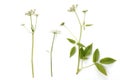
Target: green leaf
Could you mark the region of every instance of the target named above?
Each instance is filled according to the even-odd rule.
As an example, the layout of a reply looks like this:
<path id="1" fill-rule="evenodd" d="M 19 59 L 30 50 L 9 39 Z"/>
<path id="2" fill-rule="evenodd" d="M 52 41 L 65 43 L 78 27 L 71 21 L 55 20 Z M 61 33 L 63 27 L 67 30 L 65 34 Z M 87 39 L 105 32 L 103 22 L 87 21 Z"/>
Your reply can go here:
<path id="1" fill-rule="evenodd" d="M 85 56 L 89 56 L 92 52 L 92 44 L 88 45 L 85 49 Z"/>
<path id="2" fill-rule="evenodd" d="M 84 58 L 84 51 L 82 47 L 79 49 L 79 58 L 82 59 Z"/>
<path id="3" fill-rule="evenodd" d="M 85 56 L 84 49 L 82 47 L 79 49 L 79 58 L 84 60 L 89 59 Z"/>
<path id="4" fill-rule="evenodd" d="M 64 26 L 66 24 L 63 22 L 59 25 Z"/>
<path id="5" fill-rule="evenodd" d="M 75 40 L 68 38 L 67 39 L 70 43 L 75 44 L 77 42 Z"/>
<path id="6" fill-rule="evenodd" d="M 99 51 L 100 50 L 96 49 L 93 55 L 93 62 L 97 62 L 99 59 L 100 53 L 99 55 Z"/>
<path id="7" fill-rule="evenodd" d="M 103 65 L 99 64 L 100 63 L 95 63 L 95 65 L 100 72 L 107 76 L 107 73 Z"/>
<path id="8" fill-rule="evenodd" d="M 85 47 L 83 44 L 78 42 L 77 45 L 80 47 Z"/>
<path id="9" fill-rule="evenodd" d="M 71 57 L 75 54 L 76 50 L 76 47 L 74 47 L 76 46 L 72 47 L 70 53 L 70 57 Z"/>
<path id="10" fill-rule="evenodd" d="M 94 24 L 85 24 L 86 27 L 92 26 Z"/>
<path id="11" fill-rule="evenodd" d="M 112 58 L 108 57 L 102 59 L 101 58 L 100 63 L 105 64 L 111 64 L 115 62 L 116 60 Z"/>

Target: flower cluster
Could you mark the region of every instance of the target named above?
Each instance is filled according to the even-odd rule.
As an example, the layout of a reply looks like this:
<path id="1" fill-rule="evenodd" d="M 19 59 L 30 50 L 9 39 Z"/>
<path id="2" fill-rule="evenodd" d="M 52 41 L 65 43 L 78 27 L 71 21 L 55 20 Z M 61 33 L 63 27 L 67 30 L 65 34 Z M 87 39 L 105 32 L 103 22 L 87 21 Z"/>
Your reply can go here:
<path id="1" fill-rule="evenodd" d="M 25 15 L 30 16 L 34 15 L 34 16 L 38 17 L 38 14 L 35 13 L 36 9 L 32 9 L 34 10 L 31 10 L 26 13 L 25 14 Z"/>
<path id="2" fill-rule="evenodd" d="M 72 5 L 68 11 L 71 12 L 75 12 L 78 5 L 76 4 L 77 5 Z"/>
<path id="3" fill-rule="evenodd" d="M 89 10 L 84 10 L 81 12 L 85 13 Z"/>
<path id="4" fill-rule="evenodd" d="M 52 33 L 55 34 L 60 34 L 60 31 L 56 30 L 53 30 Z"/>

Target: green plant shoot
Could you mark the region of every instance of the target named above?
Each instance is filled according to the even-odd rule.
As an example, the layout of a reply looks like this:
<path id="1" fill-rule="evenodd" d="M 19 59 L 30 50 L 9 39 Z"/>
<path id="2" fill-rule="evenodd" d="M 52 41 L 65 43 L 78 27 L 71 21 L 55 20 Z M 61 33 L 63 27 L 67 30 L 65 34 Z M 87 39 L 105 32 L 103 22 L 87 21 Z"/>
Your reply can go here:
<path id="1" fill-rule="evenodd" d="M 73 37 L 75 39 L 69 38 L 66 39 L 69 41 L 72 45 L 73 43 L 73 46 L 70 51 L 70 57 L 74 56 L 77 51 L 78 51 L 78 58 L 77 67 L 76 74 L 78 74 L 81 70 L 92 66 L 95 65 L 99 72 L 100 71 L 102 74 L 107 75 L 106 69 L 105 69 L 103 64 L 111 64 L 115 62 L 116 60 L 112 58 L 108 57 L 103 58 L 99 60 L 100 56 L 99 48 L 98 50 L 97 48 L 94 52 L 93 57 L 93 64 L 86 66 L 83 65 L 84 61 L 87 60 L 88 60 L 88 59 L 92 53 L 92 51 L 93 43 L 86 46 L 84 44 L 83 45 L 81 41 L 82 37 L 82 33 L 84 29 L 85 30 L 86 27 L 92 26 L 92 24 L 87 24 L 86 21 L 86 12 L 87 14 L 88 10 L 83 10 L 82 12 L 84 16 L 83 17 L 83 21 L 81 21 L 78 15 L 77 10 L 78 5 L 72 5 L 68 11 L 69 12 L 71 12 L 75 14 L 76 18 L 78 21 L 79 26 L 80 30 L 79 31 L 79 36 L 77 37 L 73 34 L 71 30 L 66 26 L 64 22 L 61 23 L 61 26 L 64 26 Z"/>
<path id="2" fill-rule="evenodd" d="M 51 33 L 53 33 L 53 37 L 51 46 L 50 53 L 50 69 L 51 77 L 53 77 L 53 71 L 52 64 L 53 66 L 52 56 L 54 44 L 56 36 L 56 35 L 60 33 L 60 32 L 56 30 Z"/>
<path id="3" fill-rule="evenodd" d="M 35 10 L 31 10 L 24 14 L 28 16 L 29 16 L 30 20 L 30 32 L 32 35 L 32 42 L 31 55 L 31 61 L 32 75 L 33 79 L 34 77 L 34 35 L 36 30 L 37 22 L 38 14 L 35 13 L 36 10 L 34 9 Z M 33 24 L 34 19 L 32 18 L 35 17 L 35 22 L 34 23 L 36 24 Z M 23 23 L 22 26 L 25 26 Z"/>

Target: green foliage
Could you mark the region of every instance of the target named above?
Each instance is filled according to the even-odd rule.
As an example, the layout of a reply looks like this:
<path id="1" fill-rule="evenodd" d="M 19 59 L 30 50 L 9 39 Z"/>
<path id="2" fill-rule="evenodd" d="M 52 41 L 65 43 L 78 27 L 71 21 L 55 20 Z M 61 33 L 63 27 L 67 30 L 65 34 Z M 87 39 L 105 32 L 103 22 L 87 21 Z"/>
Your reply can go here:
<path id="1" fill-rule="evenodd" d="M 79 42 L 76 44 L 80 47 L 85 47 L 82 43 Z"/>
<path id="2" fill-rule="evenodd" d="M 85 49 L 84 54 L 85 52 L 85 56 L 89 56 L 92 52 L 92 44 L 88 45 Z"/>
<path id="3" fill-rule="evenodd" d="M 85 27 L 89 27 L 93 25 L 94 24 L 86 24 L 86 20 L 85 17 L 86 19 L 86 14 L 88 11 L 89 10 L 85 10 L 81 11 L 83 12 L 83 21 L 81 21 L 78 14 L 77 13 L 77 6 L 79 5 L 72 5 L 68 11 L 71 12 L 75 13 L 76 19 L 78 20 L 79 26 L 79 30 L 80 28 L 79 33 L 80 33 L 78 37 L 77 38 L 67 26 L 66 28 L 66 24 L 65 26 L 63 21 L 63 23 L 61 23 L 61 27 L 62 26 L 64 25 L 64 27 L 68 30 L 75 39 L 73 39 L 67 38 L 68 41 L 74 45 L 71 49 L 70 52 L 70 57 L 72 57 L 76 52 L 76 48 L 78 52 L 78 58 L 77 69 L 76 73 L 78 74 L 81 70 L 89 67 L 95 65 L 96 67 L 102 74 L 107 75 L 106 69 L 104 68 L 103 64 L 111 64 L 115 62 L 117 60 L 108 57 L 106 58 L 100 59 L 99 61 L 100 55 L 99 49 L 95 49 L 94 53 L 93 54 L 93 59 L 92 57 L 93 64 L 83 67 L 85 66 L 83 66 L 84 60 L 89 60 L 88 58 L 92 53 L 93 44 L 87 45 L 89 46 L 83 46 L 85 45 L 81 43 L 82 35 L 83 30 L 85 30 Z M 78 47 L 75 47 L 76 46 Z"/>
<path id="4" fill-rule="evenodd" d="M 100 72 L 107 76 L 107 74 L 106 70 L 102 64 L 96 63 L 95 64 L 95 65 Z"/>
<path id="5" fill-rule="evenodd" d="M 63 22 L 59 25 L 64 26 L 66 24 Z"/>
<path id="6" fill-rule="evenodd" d="M 70 43 L 75 44 L 77 42 L 75 40 L 68 38 L 67 39 Z"/>
<path id="7" fill-rule="evenodd" d="M 98 61 L 100 56 L 99 49 L 96 49 L 93 55 L 93 62 L 97 62 Z"/>
<path id="8" fill-rule="evenodd" d="M 79 55 L 80 59 L 85 59 L 84 49 L 81 47 L 79 50 Z"/>
<path id="9" fill-rule="evenodd" d="M 72 47 L 70 53 L 70 57 L 71 57 L 75 54 L 76 50 L 76 47 L 74 47 L 76 46 Z"/>
<path id="10" fill-rule="evenodd" d="M 92 26 L 94 24 L 85 24 L 86 27 Z"/>
<path id="11" fill-rule="evenodd" d="M 100 61 L 100 63 L 105 64 L 111 64 L 115 62 L 116 60 L 112 58 L 108 57 L 104 58 L 103 57 Z"/>

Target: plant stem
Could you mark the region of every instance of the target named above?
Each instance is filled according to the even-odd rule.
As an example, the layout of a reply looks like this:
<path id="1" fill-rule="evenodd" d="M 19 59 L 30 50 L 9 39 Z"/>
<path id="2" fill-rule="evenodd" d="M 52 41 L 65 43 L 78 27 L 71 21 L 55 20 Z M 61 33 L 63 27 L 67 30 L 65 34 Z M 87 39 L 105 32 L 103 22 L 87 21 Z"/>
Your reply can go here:
<path id="1" fill-rule="evenodd" d="M 79 38 L 79 42 L 81 42 L 82 32 L 82 25 L 80 21 L 79 17 L 76 11 L 75 10 L 75 14 L 77 18 L 78 22 L 80 26 L 80 33 Z M 76 74 L 78 74 L 81 69 L 80 66 L 80 59 L 79 55 L 80 57 L 79 50 L 80 47 L 78 45 L 78 61 L 77 70 Z"/>
<path id="2" fill-rule="evenodd" d="M 76 40 L 77 41 L 78 41 L 76 37 L 67 26 L 64 25 L 64 26 L 68 31 Z"/>
<path id="3" fill-rule="evenodd" d="M 75 10 L 75 14 L 77 18 L 78 22 L 80 26 L 80 30 L 79 41 L 81 41 L 82 33 L 82 25 L 80 21 L 80 19 L 76 11 Z"/>
<path id="4" fill-rule="evenodd" d="M 31 62 L 32 72 L 32 76 L 34 79 L 34 62 L 33 61 L 34 57 L 33 59 L 34 55 L 34 32 L 32 32 L 32 45 L 31 58 Z"/>
<path id="5" fill-rule="evenodd" d="M 83 67 L 82 69 L 83 69 L 93 66 L 95 64 L 91 64 L 91 65 Z"/>
<path id="6" fill-rule="evenodd" d="M 30 19 L 31 27 L 33 27 L 32 20 L 32 16 L 30 14 Z"/>
<path id="7" fill-rule="evenodd" d="M 81 60 L 81 70 L 83 67 L 83 60 Z"/>
<path id="8" fill-rule="evenodd" d="M 53 72 L 52 69 L 53 71 L 52 66 L 52 57 L 53 47 L 55 39 L 55 35 L 57 34 L 54 33 L 52 42 L 50 54 L 50 67 L 51 73 L 51 77 L 53 76 Z"/>
<path id="9" fill-rule="evenodd" d="M 79 48 L 80 48 L 78 45 L 78 61 L 76 74 L 78 74 L 80 70 L 79 65 L 80 67 L 80 59 L 79 54 L 80 56 L 79 52 Z"/>
<path id="10" fill-rule="evenodd" d="M 36 17 L 35 25 L 35 29 L 36 31 L 37 22 L 37 18 L 39 17 Z"/>
<path id="11" fill-rule="evenodd" d="M 32 15 L 30 15 L 30 21 L 31 25 L 32 37 L 32 45 L 31 58 L 31 62 L 32 72 L 32 76 L 34 79 L 34 60 L 33 62 L 34 58 L 34 30 L 32 22 Z"/>
<path id="12" fill-rule="evenodd" d="M 84 13 L 83 24 L 83 28 L 85 31 L 85 27 L 86 21 L 85 23 L 86 13 Z"/>

